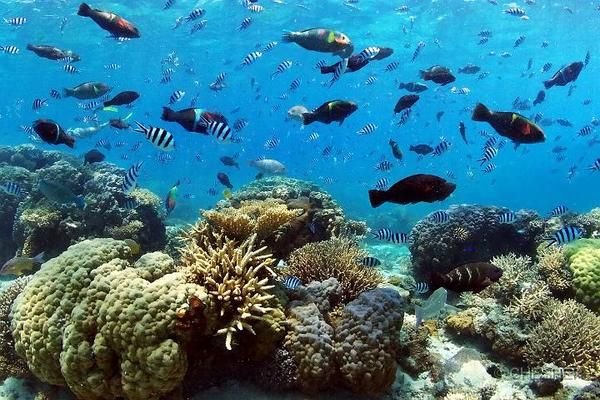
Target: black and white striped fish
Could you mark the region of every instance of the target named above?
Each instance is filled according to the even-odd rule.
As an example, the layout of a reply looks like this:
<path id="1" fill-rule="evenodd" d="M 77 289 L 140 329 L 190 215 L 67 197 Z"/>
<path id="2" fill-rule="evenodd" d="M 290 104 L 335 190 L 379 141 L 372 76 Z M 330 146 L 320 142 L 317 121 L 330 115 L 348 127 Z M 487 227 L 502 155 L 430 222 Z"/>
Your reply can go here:
<path id="1" fill-rule="evenodd" d="M 516 48 L 518 47 L 525 41 L 526 37 L 524 35 L 520 35 L 516 40 L 514 44 L 514 48 Z"/>
<path id="2" fill-rule="evenodd" d="M 207 128 L 207 133 L 215 137 L 219 141 L 223 142 L 230 138 L 231 138 L 231 129 L 226 123 L 222 122 L 215 121 L 211 121 L 206 124 Z"/>
<path id="3" fill-rule="evenodd" d="M 541 46 L 543 48 L 547 48 L 549 46 L 549 42 L 547 41 L 542 41 Z"/>
<path id="4" fill-rule="evenodd" d="M 360 260 L 360 264 L 366 267 L 370 267 L 372 268 L 381 265 L 381 261 L 380 260 L 376 258 L 371 256 L 366 256 L 368 257 L 365 257 Z"/>
<path id="5" fill-rule="evenodd" d="M 425 46 L 425 42 L 421 41 L 419 42 L 418 42 L 417 46 L 414 52 L 412 57 L 411 62 L 414 62 L 422 50 Z"/>
<path id="6" fill-rule="evenodd" d="M 111 150 L 111 144 L 109 140 L 104 138 L 100 139 L 96 142 L 96 147 L 100 147 L 105 149 L 107 150 Z"/>
<path id="7" fill-rule="evenodd" d="M 198 9 L 194 9 L 185 19 L 186 22 L 189 22 L 202 17 L 205 15 L 205 10 L 201 8 L 196 8 Z"/>
<path id="8" fill-rule="evenodd" d="M 21 50 L 17 47 L 13 45 L 9 45 L 7 46 L 0 46 L 0 52 L 2 52 L 6 54 L 17 55 L 20 51 Z"/>
<path id="9" fill-rule="evenodd" d="M 273 137 L 274 138 L 267 139 L 264 144 L 264 148 L 268 150 L 271 150 L 277 148 L 281 142 L 279 138 Z"/>
<path id="10" fill-rule="evenodd" d="M 0 190 L 4 191 L 4 192 L 12 195 L 18 197 L 23 196 L 24 192 L 21 186 L 16 183 L 12 182 L 5 182 L 0 185 Z"/>
<path id="11" fill-rule="evenodd" d="M 200 21 L 193 25 L 192 29 L 191 27 L 190 33 L 191 35 L 194 34 L 199 31 L 204 29 L 207 26 L 208 22 L 207 20 L 200 20 Z"/>
<path id="12" fill-rule="evenodd" d="M 380 171 L 385 171 L 383 172 L 389 171 L 392 169 L 393 165 L 390 161 L 386 160 L 380 161 L 382 162 L 377 163 L 375 168 Z"/>
<path id="13" fill-rule="evenodd" d="M 378 126 L 372 123 L 368 123 L 357 132 L 358 135 L 367 135 L 371 134 L 377 130 Z"/>
<path id="14" fill-rule="evenodd" d="M 298 89 L 301 85 L 302 81 L 300 78 L 296 78 L 290 83 L 289 88 L 290 91 L 294 91 Z"/>
<path id="15" fill-rule="evenodd" d="M 137 181 L 139 177 L 142 165 L 143 165 L 143 161 L 140 161 L 129 168 L 126 173 L 123 179 L 122 189 L 125 193 L 129 193 L 132 190 L 137 186 Z"/>
<path id="16" fill-rule="evenodd" d="M 43 107 L 48 105 L 47 100 L 45 99 L 41 99 L 37 98 L 33 100 L 32 109 L 37 112 L 38 111 Z"/>
<path id="17" fill-rule="evenodd" d="M 80 109 L 88 111 L 93 110 L 99 107 L 100 107 L 100 103 L 98 101 L 94 100 L 91 101 L 86 103 L 78 103 L 78 106 Z"/>
<path id="18" fill-rule="evenodd" d="M 369 86 L 374 84 L 377 81 L 377 77 L 372 75 L 373 76 L 371 76 L 365 80 L 364 85 L 365 85 Z"/>
<path id="19" fill-rule="evenodd" d="M 30 126 L 21 125 L 20 128 L 24 133 L 28 135 L 32 135 L 34 132 L 32 126 L 28 125 Z"/>
<path id="20" fill-rule="evenodd" d="M 512 223 L 516 220 L 516 216 L 515 213 L 508 211 L 510 212 L 505 212 L 501 214 L 498 218 L 498 222 L 502 224 L 508 224 Z"/>
<path id="21" fill-rule="evenodd" d="M 573 226 L 568 226 L 562 228 L 554 233 L 552 236 L 545 239 L 548 243 L 547 244 L 547 248 L 555 244 L 558 245 L 562 245 L 573 241 L 578 239 L 582 237 L 583 231 L 577 227 Z"/>
<path id="22" fill-rule="evenodd" d="M 169 99 L 169 105 L 172 105 L 182 100 L 186 93 L 185 91 L 181 90 L 175 90 L 171 95 Z"/>
<path id="23" fill-rule="evenodd" d="M 359 60 L 362 62 L 366 60 L 371 60 L 378 55 L 381 50 L 379 47 L 374 46 L 370 46 L 361 51 L 358 55 Z"/>
<path id="24" fill-rule="evenodd" d="M 3 18 L 4 22 L 9 25 L 16 26 L 21 26 L 27 23 L 27 18 L 25 17 L 12 17 L 10 18 Z"/>
<path id="25" fill-rule="evenodd" d="M 600 171 L 600 158 L 597 158 L 592 165 L 588 167 L 589 170 L 594 171 Z"/>
<path id="26" fill-rule="evenodd" d="M 496 165 L 493 163 L 489 163 L 489 164 L 485 166 L 485 167 L 482 171 L 485 173 L 489 173 L 493 172 L 496 168 Z"/>
<path id="27" fill-rule="evenodd" d="M 104 65 L 104 69 L 109 70 L 119 70 L 121 67 L 121 65 L 116 63 L 112 63 L 110 64 L 106 64 Z"/>
<path id="28" fill-rule="evenodd" d="M 247 29 L 251 26 L 253 21 L 251 17 L 247 17 L 243 19 L 238 28 L 239 31 Z"/>
<path id="29" fill-rule="evenodd" d="M 418 282 L 414 284 L 411 287 L 414 292 L 418 294 L 424 294 L 428 292 L 429 292 L 430 289 L 428 284 L 425 282 Z"/>
<path id="30" fill-rule="evenodd" d="M 284 287 L 289 290 L 294 290 L 303 284 L 299 278 L 290 275 L 283 278 L 281 282 Z"/>
<path id="31" fill-rule="evenodd" d="M 498 155 L 498 150 L 494 147 L 485 147 L 483 157 L 477 160 L 480 162 L 480 166 L 481 166 L 487 162 L 489 162 Z"/>
<path id="32" fill-rule="evenodd" d="M 258 51 L 255 51 L 250 53 L 243 59 L 242 63 L 243 65 L 248 66 L 252 64 L 257 60 L 263 55 L 262 52 Z"/>
<path id="33" fill-rule="evenodd" d="M 546 63 L 542 66 L 541 71 L 543 73 L 544 73 L 550 70 L 551 69 L 553 64 L 551 63 Z"/>
<path id="34" fill-rule="evenodd" d="M 245 128 L 248 125 L 248 121 L 246 119 L 242 118 L 237 120 L 236 120 L 233 125 L 233 128 L 235 132 L 239 132 Z"/>
<path id="35" fill-rule="evenodd" d="M 271 41 L 273 42 L 269 42 L 267 45 L 266 44 L 262 50 L 263 54 L 264 53 L 268 52 L 275 48 L 278 44 L 278 42 L 276 41 Z"/>
<path id="36" fill-rule="evenodd" d="M 581 136 L 586 136 L 590 135 L 593 131 L 593 127 L 589 125 L 586 125 L 579 130 L 578 135 Z"/>
<path id="37" fill-rule="evenodd" d="M 569 211 L 567 207 L 563 205 L 559 205 L 552 210 L 550 214 L 553 217 L 559 217 L 564 215 Z"/>
<path id="38" fill-rule="evenodd" d="M 70 64 L 65 64 L 63 68 L 64 71 L 70 74 L 74 74 L 79 73 L 79 70 L 74 66 Z"/>
<path id="39" fill-rule="evenodd" d="M 341 60 L 337 66 L 334 71 L 333 76 L 329 83 L 329 87 L 330 87 L 341 78 L 342 75 L 346 72 L 348 65 L 349 58 L 345 58 Z"/>
<path id="40" fill-rule="evenodd" d="M 399 120 L 396 124 L 397 126 L 401 126 L 405 124 L 409 119 L 411 115 L 412 111 L 411 107 L 406 109 L 402 110 L 401 115 Z"/>
<path id="41" fill-rule="evenodd" d="M 320 136 L 318 132 L 313 132 L 309 135 L 308 140 L 309 142 L 313 142 L 318 140 Z"/>
<path id="42" fill-rule="evenodd" d="M 381 178 L 376 182 L 375 187 L 376 190 L 380 190 L 382 191 L 387 190 L 387 189 L 389 185 L 389 179 L 385 177 Z"/>
<path id="43" fill-rule="evenodd" d="M 591 59 L 591 54 L 589 50 L 586 53 L 584 60 L 584 67 L 588 65 Z"/>
<path id="44" fill-rule="evenodd" d="M 167 0 L 164 5 L 162 9 L 165 10 L 170 9 L 176 2 L 176 0 Z"/>
<path id="45" fill-rule="evenodd" d="M 395 61 L 388 64 L 385 69 L 386 72 L 390 72 L 395 70 L 399 67 L 400 63 L 396 61 Z"/>
<path id="46" fill-rule="evenodd" d="M 251 4 L 251 5 L 246 8 L 251 12 L 256 13 L 262 13 L 265 9 L 264 7 L 258 4 Z"/>
<path id="47" fill-rule="evenodd" d="M 436 211 L 429 217 L 436 223 L 444 223 L 448 221 L 449 221 L 450 217 L 449 213 L 445 211 Z"/>
<path id="48" fill-rule="evenodd" d="M 388 228 L 382 228 L 377 231 L 373 233 L 374 238 L 391 242 L 397 244 L 404 244 L 408 242 L 409 238 L 408 234 L 404 233 L 396 232 L 393 231 Z"/>
<path id="49" fill-rule="evenodd" d="M 55 89 L 52 89 L 50 92 L 50 97 L 54 98 L 55 99 L 61 99 L 62 96 L 61 95 L 59 91 Z"/>
<path id="50" fill-rule="evenodd" d="M 151 142 L 155 146 L 159 149 L 163 151 L 172 151 L 175 147 L 175 141 L 173 136 L 170 132 L 165 129 L 156 127 L 149 126 L 147 127 L 135 120 L 137 127 L 134 131 L 144 134 L 147 140 Z"/>
<path id="51" fill-rule="evenodd" d="M 121 206 L 125 209 L 128 210 L 133 210 L 137 208 L 139 204 L 138 203 L 135 199 L 131 198 L 124 200 Z"/>
<path id="52" fill-rule="evenodd" d="M 527 13 L 526 12 L 524 9 L 517 7 L 511 7 L 507 9 L 506 8 L 503 12 L 506 14 L 510 14 L 509 15 L 522 17 L 523 16 Z"/>
<path id="53" fill-rule="evenodd" d="M 293 66 L 293 62 L 290 60 L 283 60 L 277 67 L 275 72 L 271 74 L 271 78 L 273 79 L 274 78 L 278 75 L 288 70 Z"/>
<path id="54" fill-rule="evenodd" d="M 435 156 L 439 156 L 448 151 L 450 147 L 450 146 L 449 142 L 443 140 L 434 148 L 433 155 Z"/>
<path id="55" fill-rule="evenodd" d="M 325 60 L 320 60 L 315 64 L 315 68 L 318 69 L 319 69 L 326 66 L 327 64 Z"/>

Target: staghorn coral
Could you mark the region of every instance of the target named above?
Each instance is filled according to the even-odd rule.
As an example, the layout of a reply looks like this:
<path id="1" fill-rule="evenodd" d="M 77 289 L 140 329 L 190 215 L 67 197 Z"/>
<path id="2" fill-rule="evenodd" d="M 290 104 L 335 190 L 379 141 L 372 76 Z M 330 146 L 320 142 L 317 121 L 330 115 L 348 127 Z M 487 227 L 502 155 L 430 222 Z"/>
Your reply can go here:
<path id="1" fill-rule="evenodd" d="M 552 363 L 561 368 L 573 368 L 585 378 L 600 378 L 600 318 L 584 306 L 572 300 L 568 300 L 556 305 L 552 311 L 547 314 L 540 324 L 533 328 L 525 346 L 524 355 L 527 362 L 533 366 L 540 366 L 546 363 Z"/>
<path id="2" fill-rule="evenodd" d="M 73 246 L 59 256 L 47 262 L 33 277 L 14 303 L 11 327 L 17 353 L 26 360 L 30 369 L 40 380 L 55 385 L 68 386 L 79 399 L 94 400 L 122 398 L 130 400 L 157 400 L 178 388 L 187 370 L 187 357 L 184 344 L 190 340 L 189 318 L 193 313 L 201 323 L 194 325 L 196 335 L 209 334 L 209 306 L 206 292 L 199 286 L 185 282 L 184 275 L 176 272 L 173 261 L 167 256 L 160 253 L 150 253 L 143 256 L 133 265 L 132 260 L 140 246 L 130 242 L 110 239 L 86 240 Z"/>
<path id="3" fill-rule="evenodd" d="M 584 304 L 595 312 L 600 312 L 600 239 L 581 239 L 572 243 L 565 247 L 565 254 L 568 260 L 568 265 L 573 275 L 572 283 L 577 300 Z"/>
<path id="4" fill-rule="evenodd" d="M 32 277 L 28 276 L 19 278 L 15 280 L 2 290 L 0 294 L 0 383 L 9 377 L 24 378 L 32 377 L 25 361 L 17 355 L 14 349 L 14 342 L 10 326 L 10 317 L 11 307 L 16 298 L 23 290 Z"/>
<path id="5" fill-rule="evenodd" d="M 572 272 L 568 269 L 567 260 L 563 247 L 557 246 L 552 246 L 540 245 L 538 248 L 538 267 L 540 274 L 548 285 L 550 290 L 556 294 L 564 294 L 572 289 Z"/>
<path id="6" fill-rule="evenodd" d="M 383 281 L 382 275 L 375 269 L 363 266 L 359 261 L 365 256 L 364 251 L 359 248 L 355 242 L 346 238 L 333 238 L 321 242 L 310 243 L 292 252 L 284 273 L 298 277 L 302 282 L 307 283 L 314 281 L 324 281 L 332 277 L 338 281 L 341 287 L 341 292 L 338 301 L 344 304 L 358 297 L 361 293 L 374 288 Z"/>
<path id="7" fill-rule="evenodd" d="M 520 256 L 513 253 L 511 253 L 495 257 L 490 262 L 499 267 L 503 272 L 501 279 L 481 292 L 480 295 L 484 297 L 491 297 L 495 298 L 505 305 L 513 298 L 520 296 L 521 292 L 528 287 L 529 283 L 533 281 L 539 280 L 539 274 L 536 267 L 529 256 Z"/>
<path id="8" fill-rule="evenodd" d="M 510 252 L 531 255 L 535 254 L 537 239 L 543 232 L 543 222 L 537 214 L 531 211 L 516 211 L 516 221 L 511 224 L 503 224 L 499 222 L 499 217 L 508 210 L 492 206 L 466 205 L 450 206 L 447 211 L 450 217 L 448 221 L 442 224 L 435 223 L 429 216 L 420 221 L 415 225 L 410 234 L 411 238 L 409 245 L 413 263 L 413 267 L 417 280 L 428 279 L 432 272 L 446 273 L 457 266 L 474 261 L 488 260 L 496 256 Z M 457 234 L 457 231 L 468 232 L 468 238 L 463 234 Z"/>
<path id="9" fill-rule="evenodd" d="M 224 337 L 225 347 L 231 351 L 234 336 L 244 331 L 256 335 L 255 327 L 262 322 L 266 324 L 265 328 L 272 330 L 275 337 L 284 334 L 280 323 L 283 316 L 278 308 L 278 302 L 273 300 L 275 296 L 271 292 L 274 286 L 270 284 L 270 279 L 276 275 L 271 268 L 275 262 L 267 252 L 265 247 L 255 249 L 256 235 L 252 235 L 238 246 L 235 241 L 220 234 L 213 234 L 205 227 L 198 225 L 190 231 L 181 252 L 181 269 L 188 282 L 198 284 L 205 287 L 217 312 L 218 323 L 220 327 L 216 334 Z"/>
<path id="10" fill-rule="evenodd" d="M 395 289 L 383 288 L 378 288 L 360 294 L 357 298 L 345 306 L 342 316 L 333 324 L 335 333 L 334 340 L 335 357 L 342 383 L 355 393 L 371 395 L 380 395 L 394 382 L 396 370 L 395 354 L 399 347 L 399 335 L 402 327 L 404 315 L 404 301 Z"/>

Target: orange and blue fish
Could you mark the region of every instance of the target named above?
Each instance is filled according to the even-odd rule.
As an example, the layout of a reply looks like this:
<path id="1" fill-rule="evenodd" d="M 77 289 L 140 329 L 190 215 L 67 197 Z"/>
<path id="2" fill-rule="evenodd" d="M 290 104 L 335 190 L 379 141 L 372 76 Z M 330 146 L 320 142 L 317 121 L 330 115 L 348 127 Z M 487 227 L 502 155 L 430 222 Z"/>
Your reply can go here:
<path id="1" fill-rule="evenodd" d="M 175 209 L 176 205 L 177 194 L 179 185 L 180 185 L 180 181 L 178 180 L 168 192 L 165 200 L 165 204 L 167 215 L 167 216 Z"/>

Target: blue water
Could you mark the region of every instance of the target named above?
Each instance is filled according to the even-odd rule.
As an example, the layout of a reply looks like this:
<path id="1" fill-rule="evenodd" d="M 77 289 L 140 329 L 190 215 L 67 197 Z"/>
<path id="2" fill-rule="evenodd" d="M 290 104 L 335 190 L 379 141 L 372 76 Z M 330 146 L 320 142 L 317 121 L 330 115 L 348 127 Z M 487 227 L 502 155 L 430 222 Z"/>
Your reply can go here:
<path id="1" fill-rule="evenodd" d="M 172 162 L 159 163 L 156 149 L 137 133 L 107 129 L 89 139 L 79 140 L 75 149 L 35 144 L 79 155 L 94 147 L 99 138 L 109 139 L 113 146 L 106 159 L 125 168 L 140 160 L 146 160 L 139 184 L 163 196 L 178 178 L 182 181 L 179 203 L 171 218 L 196 218 L 198 208 L 210 208 L 219 198 L 223 188 L 216 180 L 217 172 L 226 172 L 236 188 L 254 179 L 256 172 L 246 162 L 264 155 L 284 162 L 290 176 L 322 183 L 351 215 L 380 223 L 399 218 L 418 219 L 430 211 L 456 203 L 497 204 L 515 209 L 532 208 L 544 214 L 561 203 L 576 211 L 585 211 L 598 204 L 600 173 L 586 170 L 600 155 L 600 146 L 587 144 L 596 134 L 580 138 L 577 131 L 599 115 L 597 99 L 600 45 L 595 34 L 600 13 L 589 1 L 540 1 L 535 5 L 517 4 L 527 10 L 529 21 L 502 13 L 505 6 L 483 1 L 360 1 L 351 8 L 338 1 L 273 2 L 260 0 L 266 11 L 252 15 L 236 1 L 177 1 L 171 9 L 162 11 L 163 1 L 93 2 L 91 6 L 116 12 L 139 26 L 142 38 L 120 43 L 110 38 L 91 19 L 77 16 L 78 1 L 2 1 L 1 17 L 27 17 L 28 23 L 21 27 L 0 24 L 0 44 L 20 47 L 19 55 L 0 54 L 0 90 L 3 94 L 0 110 L 0 144 L 16 145 L 30 141 L 18 126 L 31 124 L 37 118 L 52 118 L 66 129 L 87 126 L 75 120 L 84 115 L 74 98 L 56 100 L 48 97 L 50 90 L 71 87 L 86 81 L 104 81 L 113 87 L 112 95 L 124 90 L 135 90 L 142 94 L 132 110 L 122 107 L 118 113 L 97 112 L 101 122 L 134 111 L 132 119 L 167 129 L 175 135 L 177 146 Z M 514 151 L 509 142 L 494 161 L 498 168 L 490 174 L 482 173 L 478 162 L 484 141 L 478 131 L 494 132 L 488 124 L 470 121 L 470 109 L 478 101 L 494 110 L 520 112 L 528 117 L 540 111 L 548 118 L 567 118 L 574 126 L 568 129 L 556 124 L 544 128 L 548 139 L 543 144 L 525 145 Z M 308 51 L 293 44 L 280 43 L 283 30 L 300 30 L 317 26 L 340 30 L 352 38 L 357 52 L 370 45 L 393 47 L 395 53 L 385 60 L 373 61 L 358 72 L 347 74 L 331 88 L 324 87 L 332 75 L 320 75 L 314 64 L 323 59 L 332 64 L 340 58 Z M 402 206 L 386 205 L 372 211 L 366 193 L 382 175 L 392 182 L 415 173 L 431 173 L 446 177 L 449 170 L 458 189 L 446 201 L 429 205 Z M 185 90 L 187 96 L 172 108 L 183 110 L 196 95 L 198 107 L 223 113 L 231 124 L 240 117 L 249 121 L 241 144 L 220 144 L 210 137 L 187 132 L 177 124 L 160 121 L 161 108 L 174 90 Z M 450 68 L 458 79 L 445 87 L 429 82 L 406 125 L 397 128 L 392 109 L 399 96 L 409 93 L 396 88 L 399 82 L 418 81 L 418 71 L 439 63 Z M 287 108 L 301 103 L 310 109 L 337 98 L 355 101 L 360 107 L 342 126 L 314 124 L 301 129 L 298 122 L 285 121 Z M 569 86 L 547 89 L 545 102 L 528 111 L 516 111 L 511 106 L 515 97 L 534 99 L 542 84 L 563 64 L 583 60 L 587 51 L 592 55 L 589 65 L 582 71 L 570 97 Z M 77 52 L 83 59 L 74 65 L 82 71 L 76 75 L 66 74 L 61 63 L 40 58 L 26 50 L 27 43 L 52 45 Z M 441 135 L 453 144 L 451 150 L 440 157 L 427 156 L 420 160 L 407 149 L 410 144 L 437 144 Z M 176 17 L 187 15 L 195 6 L 206 9 L 207 28 L 190 36 L 191 22 L 173 31 Z M 160 84 L 162 59 L 174 51 L 180 63 L 170 84 Z M 239 68 L 242 58 L 276 39 L 280 44 L 251 66 Z M 474 75 L 458 74 L 458 69 L 468 63 L 477 64 L 490 75 L 481 81 Z M 220 72 L 227 72 L 227 87 L 219 93 L 207 88 Z M 392 158 L 387 140 L 396 139 L 405 154 L 401 164 Z M 217 158 L 238 153 L 241 170 L 224 167 Z M 293 68 L 272 80 L 270 76 L 282 60 L 293 60 Z M 302 78 L 302 86 L 285 100 L 279 99 L 294 78 Z M 372 136 L 358 136 L 356 132 L 369 122 L 380 127 Z M 384 174 L 375 170 L 375 164 L 384 159 L 394 162 L 393 170 Z M 556 145 L 567 146 L 566 159 L 558 163 L 551 149 Z M 48 98 L 49 105 L 36 113 L 30 109 L 34 98 Z M 487 44 L 478 45 L 478 31 L 492 30 L 493 36 Z M 465 146 L 458 133 L 458 121 L 464 121 L 470 144 Z M 273 136 L 282 140 L 278 148 L 265 151 L 264 142 Z M 248 30 L 237 31 L 242 19 L 250 14 L 255 22 Z M 419 40 L 427 44 L 414 62 L 409 61 Z M 451 86 L 470 88 L 468 96 L 450 93 Z M 334 147 L 334 156 L 324 159 L 320 153 L 328 144 Z M 384 72 L 386 64 L 398 60 L 401 65 L 395 72 Z M 104 64 L 120 63 L 121 70 L 106 71 Z M 318 132 L 321 138 L 312 144 L 306 140 L 312 132 Z M 524 76 L 529 59 L 533 59 L 532 77 Z M 144 143 L 138 152 L 127 151 L 137 140 Z M 372 74 L 379 78 L 373 86 L 362 84 Z M 518 49 L 512 45 L 521 34 L 527 37 Z M 546 74 L 539 71 L 547 61 L 554 65 Z M 400 14 L 393 10 L 404 3 L 410 10 Z M 575 165 L 577 173 L 569 180 L 567 171 Z M 434 115 L 439 111 L 446 113 L 439 124 Z M 117 141 L 128 142 L 122 150 L 114 148 Z M 210 196 L 206 191 L 215 187 L 220 195 Z M 63 33 L 59 28 L 63 17 L 68 19 Z M 500 57 L 501 52 L 511 52 L 509 59 Z"/>

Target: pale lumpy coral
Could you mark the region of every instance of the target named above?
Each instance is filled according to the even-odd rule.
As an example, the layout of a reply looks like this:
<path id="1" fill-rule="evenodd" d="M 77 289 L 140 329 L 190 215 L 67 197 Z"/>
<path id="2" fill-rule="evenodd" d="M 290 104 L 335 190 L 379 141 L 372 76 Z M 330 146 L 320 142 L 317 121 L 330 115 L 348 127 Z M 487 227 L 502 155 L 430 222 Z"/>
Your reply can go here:
<path id="1" fill-rule="evenodd" d="M 183 345 L 185 331 L 178 330 L 178 324 L 189 308 L 189 298 L 206 299 L 204 288 L 186 283 L 184 275 L 174 272 L 174 264 L 169 257 L 159 253 L 146 254 L 133 265 L 132 259 L 139 247 L 129 242 L 110 239 L 93 239 L 72 246 L 58 257 L 47 262 L 26 287 L 14 304 L 12 324 L 16 352 L 26 360 L 31 371 L 42 381 L 56 385 L 68 386 L 77 397 L 84 399 L 112 399 L 122 397 L 132 400 L 143 399 L 155 399 L 176 389 L 183 379 L 187 369 L 187 357 Z"/>

